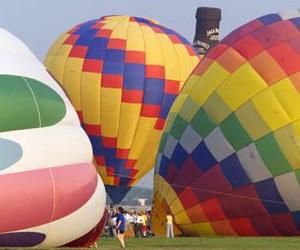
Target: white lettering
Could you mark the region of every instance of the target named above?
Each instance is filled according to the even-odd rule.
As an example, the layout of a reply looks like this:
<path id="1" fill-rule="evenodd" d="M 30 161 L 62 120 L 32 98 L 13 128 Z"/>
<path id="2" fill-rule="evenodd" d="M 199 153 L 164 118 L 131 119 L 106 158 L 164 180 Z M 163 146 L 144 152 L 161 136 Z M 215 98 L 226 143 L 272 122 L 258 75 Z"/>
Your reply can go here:
<path id="1" fill-rule="evenodd" d="M 206 34 L 208 37 L 214 34 L 219 34 L 219 28 L 214 28 L 212 29 L 207 31 Z"/>

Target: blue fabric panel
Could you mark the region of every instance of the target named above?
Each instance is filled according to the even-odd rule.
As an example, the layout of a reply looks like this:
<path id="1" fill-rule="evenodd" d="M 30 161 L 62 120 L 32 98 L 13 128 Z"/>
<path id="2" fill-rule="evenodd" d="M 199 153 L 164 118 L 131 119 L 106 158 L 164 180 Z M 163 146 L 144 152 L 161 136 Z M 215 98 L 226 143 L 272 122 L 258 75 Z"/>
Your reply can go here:
<path id="1" fill-rule="evenodd" d="M 156 105 L 161 105 L 162 103 L 164 92 L 164 80 L 158 79 L 151 79 L 147 78 L 145 79 L 144 94 L 144 98 L 143 103 L 147 104 Z"/>
<path id="2" fill-rule="evenodd" d="M 273 178 L 271 178 L 257 183 L 255 183 L 256 189 L 265 207 L 269 213 L 282 213 L 289 212 L 289 211 L 278 191 L 274 181 Z"/>
<path id="3" fill-rule="evenodd" d="M 221 162 L 220 161 L 220 166 L 225 176 L 232 186 L 236 189 L 247 185 L 251 183 L 251 181 L 241 165 L 241 164 L 236 154 L 232 154 L 232 155 L 228 157 Z"/>
<path id="4" fill-rule="evenodd" d="M 195 163 L 196 163 L 200 170 L 205 171 L 206 171 L 218 163 L 216 159 L 214 157 L 210 152 L 206 145 L 205 144 L 203 140 L 194 150 L 192 153 L 192 158 Z"/>
<path id="5" fill-rule="evenodd" d="M 127 63 L 125 64 L 124 73 L 124 83 L 123 85 L 124 89 L 133 90 L 143 90 L 144 86 L 145 74 L 145 65 L 141 64 L 137 64 Z"/>
<path id="6" fill-rule="evenodd" d="M 105 56 L 106 48 L 108 43 L 108 39 L 106 38 L 97 38 L 99 37 L 95 38 L 94 39 L 90 45 L 87 52 L 86 57 L 86 58 L 91 59 L 98 59 L 103 60 Z"/>

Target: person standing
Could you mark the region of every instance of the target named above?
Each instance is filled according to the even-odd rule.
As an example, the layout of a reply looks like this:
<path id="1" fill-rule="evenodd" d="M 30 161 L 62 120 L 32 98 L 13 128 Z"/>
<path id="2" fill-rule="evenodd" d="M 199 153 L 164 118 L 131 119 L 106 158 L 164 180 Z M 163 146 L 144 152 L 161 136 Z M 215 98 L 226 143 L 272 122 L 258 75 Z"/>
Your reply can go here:
<path id="1" fill-rule="evenodd" d="M 137 228 L 138 230 L 137 216 L 138 216 L 136 211 L 134 210 L 132 215 L 133 219 L 134 229 L 134 236 L 137 237 L 138 237 L 138 233 Z"/>
<path id="2" fill-rule="evenodd" d="M 151 221 L 151 211 L 147 211 L 147 232 L 148 236 L 152 236 Z"/>
<path id="3" fill-rule="evenodd" d="M 133 213 L 131 212 L 130 211 L 128 219 L 129 223 L 129 227 L 130 237 L 134 237 L 135 235 L 134 222 L 133 217 Z"/>
<path id="4" fill-rule="evenodd" d="M 142 233 L 143 237 L 146 237 L 147 235 L 147 217 L 145 212 L 142 212 L 143 223 L 142 226 Z"/>
<path id="5" fill-rule="evenodd" d="M 143 222 L 144 220 L 141 212 L 139 212 L 137 218 L 137 236 L 139 239 L 142 235 L 142 230 Z"/>
<path id="6" fill-rule="evenodd" d="M 169 238 L 174 238 L 173 223 L 173 218 L 171 214 L 167 214 L 166 218 L 167 220 L 167 228 L 166 237 Z"/>
<path id="7" fill-rule="evenodd" d="M 121 246 L 124 250 L 125 248 L 124 236 L 125 228 L 125 222 L 124 211 L 123 207 L 118 207 L 118 212 L 116 224 L 116 228 L 117 238 L 120 243 Z"/>

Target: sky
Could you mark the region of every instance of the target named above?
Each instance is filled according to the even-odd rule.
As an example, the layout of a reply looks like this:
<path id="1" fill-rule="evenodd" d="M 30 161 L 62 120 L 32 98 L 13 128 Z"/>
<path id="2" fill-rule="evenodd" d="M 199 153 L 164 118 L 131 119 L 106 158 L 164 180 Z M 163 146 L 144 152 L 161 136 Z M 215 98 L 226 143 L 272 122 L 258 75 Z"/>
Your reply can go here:
<path id="1" fill-rule="evenodd" d="M 40 60 L 44 59 L 48 49 L 58 36 L 77 24 L 106 15 L 114 15 L 118 14 L 131 15 L 155 19 L 160 23 L 173 29 L 185 36 L 189 41 L 193 40 L 196 21 L 195 20 L 195 14 L 197 7 L 203 6 L 210 7 L 219 7 L 222 11 L 222 17 L 220 29 L 221 38 L 237 27 L 253 19 L 263 15 L 286 10 L 300 9 L 300 0 L 0 0 L 0 27 L 6 29 L 16 35 L 27 44 L 27 45 Z M 152 187 L 152 172 L 142 182 L 142 186 Z"/>
<path id="2" fill-rule="evenodd" d="M 44 59 L 48 49 L 58 36 L 76 24 L 105 15 L 118 14 L 132 15 L 151 18 L 156 20 L 162 24 L 174 29 L 191 41 L 193 40 L 195 25 L 195 14 L 196 8 L 200 6 L 217 7 L 222 9 L 221 34 L 222 38 L 232 30 L 249 21 L 259 16 L 275 12 L 300 8 L 300 0 L 0 0 L 0 27 L 4 28 L 18 36 L 27 44 L 40 60 Z"/>

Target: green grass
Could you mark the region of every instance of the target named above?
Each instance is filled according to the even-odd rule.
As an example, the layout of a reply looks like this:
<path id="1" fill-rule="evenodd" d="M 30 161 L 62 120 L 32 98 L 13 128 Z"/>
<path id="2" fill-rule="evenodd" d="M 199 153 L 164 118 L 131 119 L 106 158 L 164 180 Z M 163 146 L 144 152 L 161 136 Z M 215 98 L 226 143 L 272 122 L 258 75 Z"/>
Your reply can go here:
<path id="1" fill-rule="evenodd" d="M 300 249 L 300 237 L 201 237 L 197 238 L 193 237 L 186 237 L 170 239 L 162 238 L 154 238 L 138 239 L 126 239 L 126 249 L 131 250 L 129 249 L 151 250 L 162 249 L 181 250 L 179 249 L 187 250 L 194 249 L 192 250 L 216 249 L 220 250 L 243 249 L 251 249 L 255 250 L 266 249 Z M 105 239 L 106 238 L 98 240 L 99 249 L 104 250 L 112 250 L 121 249 L 116 239 L 109 238 Z"/>

